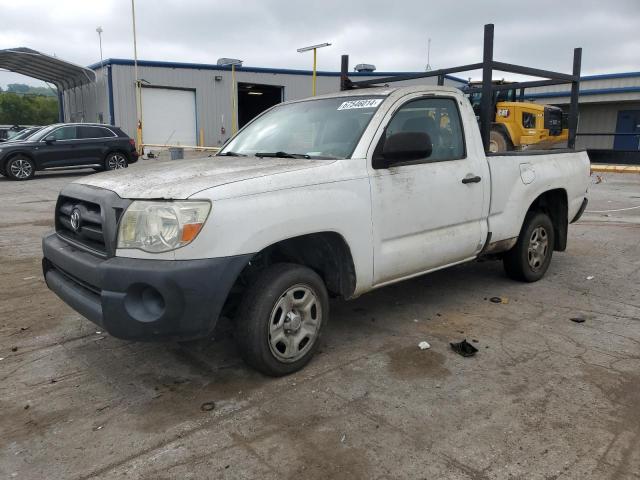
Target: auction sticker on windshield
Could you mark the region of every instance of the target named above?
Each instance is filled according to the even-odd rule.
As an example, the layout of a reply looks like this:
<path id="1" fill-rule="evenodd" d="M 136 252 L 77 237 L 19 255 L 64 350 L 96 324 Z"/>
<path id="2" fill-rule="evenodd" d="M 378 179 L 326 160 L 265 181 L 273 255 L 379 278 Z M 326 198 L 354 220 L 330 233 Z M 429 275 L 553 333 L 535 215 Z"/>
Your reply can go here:
<path id="1" fill-rule="evenodd" d="M 384 100 L 379 98 L 373 98 L 371 99 L 365 99 L 346 101 L 341 104 L 337 109 L 338 110 L 358 109 L 363 108 L 375 108 Z"/>

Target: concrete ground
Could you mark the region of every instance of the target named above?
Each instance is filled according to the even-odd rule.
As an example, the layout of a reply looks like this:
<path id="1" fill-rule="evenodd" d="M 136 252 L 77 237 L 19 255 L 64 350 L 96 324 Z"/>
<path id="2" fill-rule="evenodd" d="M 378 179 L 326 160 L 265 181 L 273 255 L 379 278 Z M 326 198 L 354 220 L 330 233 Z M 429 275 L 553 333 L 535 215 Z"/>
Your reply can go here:
<path id="1" fill-rule="evenodd" d="M 319 355 L 302 372 L 282 379 L 267 378 L 245 367 L 236 352 L 229 329 L 223 325 L 213 341 L 186 345 L 133 343 L 110 338 L 47 291 L 40 272 L 40 236 L 51 228 L 57 190 L 80 174 L 55 173 L 19 183 L 0 180 L 0 477 L 31 479 L 137 478 L 308 479 L 640 479 L 640 208 L 623 210 L 640 205 L 640 175 L 603 174 L 603 183 L 592 184 L 589 213 L 570 230 L 568 251 L 555 254 L 548 275 L 535 285 L 508 281 L 499 262 L 476 262 L 388 287 L 346 303 L 335 302 Z M 461 358 L 449 348 L 449 341 L 472 340 L 480 352 L 473 358 Z M 417 345 L 424 339 L 433 347 L 422 352 Z M 503 297 L 507 303 L 490 303 L 493 296 Z M 215 402 L 212 411 L 202 407 L 207 402 Z"/>

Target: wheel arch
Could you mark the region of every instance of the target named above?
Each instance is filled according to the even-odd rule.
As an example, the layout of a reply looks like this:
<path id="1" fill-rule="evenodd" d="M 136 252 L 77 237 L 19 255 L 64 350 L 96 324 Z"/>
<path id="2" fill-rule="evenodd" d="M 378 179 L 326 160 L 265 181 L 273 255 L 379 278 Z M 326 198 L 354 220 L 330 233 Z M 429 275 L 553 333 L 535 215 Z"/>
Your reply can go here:
<path id="1" fill-rule="evenodd" d="M 22 150 L 19 150 L 7 153 L 5 157 L 0 160 L 0 168 L 5 169 L 6 165 L 9 160 L 18 156 L 24 156 L 28 158 L 33 162 L 35 166 L 35 170 L 38 170 L 38 166 L 36 161 L 34 157 L 30 152 Z"/>
<path id="2" fill-rule="evenodd" d="M 548 214 L 554 227 L 554 250 L 558 251 L 562 251 L 566 250 L 567 243 L 568 223 L 568 196 L 566 190 L 562 188 L 556 188 L 544 192 L 537 197 L 531 204 L 525 213 L 523 220 L 523 225 L 527 214 L 531 212 L 542 212 Z"/>
<path id="3" fill-rule="evenodd" d="M 349 298 L 354 294 L 356 287 L 356 272 L 351 250 L 343 236 L 336 232 L 330 231 L 318 232 L 291 237 L 268 245 L 254 255 L 238 276 L 231 290 L 225 306 L 225 311 L 234 310 L 243 292 L 256 276 L 260 272 L 268 266 L 278 263 L 293 263 L 305 266 L 315 271 L 323 280 L 330 295 L 334 297 Z"/>
<path id="4" fill-rule="evenodd" d="M 104 163 L 109 155 L 113 153 L 119 153 L 124 155 L 127 160 L 128 164 L 129 163 L 131 162 L 131 158 L 130 153 L 123 149 L 118 147 L 110 147 L 106 152 L 104 155 L 102 159 L 103 163 Z"/>

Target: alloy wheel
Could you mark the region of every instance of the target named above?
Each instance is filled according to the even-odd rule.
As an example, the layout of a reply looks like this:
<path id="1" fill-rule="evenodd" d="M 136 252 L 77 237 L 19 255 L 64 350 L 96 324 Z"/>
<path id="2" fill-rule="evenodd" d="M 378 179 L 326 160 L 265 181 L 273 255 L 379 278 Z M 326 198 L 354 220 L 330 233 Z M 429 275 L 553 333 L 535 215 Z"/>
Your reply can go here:
<path id="1" fill-rule="evenodd" d="M 11 162 L 10 167 L 10 172 L 15 178 L 22 179 L 26 179 L 30 177 L 33 173 L 33 168 L 30 162 L 26 160 L 22 159 L 18 159 Z"/>
<path id="2" fill-rule="evenodd" d="M 122 169 L 127 167 L 127 163 L 126 159 L 123 155 L 119 154 L 114 154 L 109 157 L 108 164 L 108 168 L 109 170 L 113 170 Z"/>

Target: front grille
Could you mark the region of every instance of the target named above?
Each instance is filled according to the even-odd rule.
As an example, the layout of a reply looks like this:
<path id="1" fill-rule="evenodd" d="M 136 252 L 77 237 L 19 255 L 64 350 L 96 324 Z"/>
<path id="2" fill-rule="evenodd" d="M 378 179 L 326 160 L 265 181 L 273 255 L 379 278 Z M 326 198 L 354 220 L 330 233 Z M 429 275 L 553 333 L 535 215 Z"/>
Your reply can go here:
<path id="1" fill-rule="evenodd" d="M 107 250 L 103 228 L 103 219 L 101 207 L 99 204 L 85 200 L 61 195 L 58 200 L 56 215 L 56 230 L 59 235 L 75 243 L 102 254 L 106 254 Z"/>
<path id="2" fill-rule="evenodd" d="M 553 136 L 559 135 L 562 133 L 563 115 L 562 110 L 556 107 L 545 107 L 544 114 L 544 128 L 549 130 L 549 134 Z"/>

